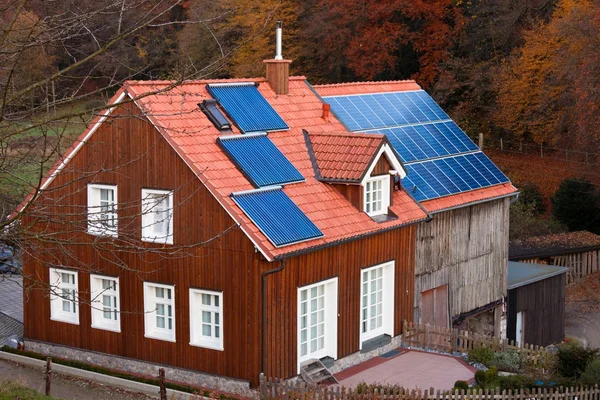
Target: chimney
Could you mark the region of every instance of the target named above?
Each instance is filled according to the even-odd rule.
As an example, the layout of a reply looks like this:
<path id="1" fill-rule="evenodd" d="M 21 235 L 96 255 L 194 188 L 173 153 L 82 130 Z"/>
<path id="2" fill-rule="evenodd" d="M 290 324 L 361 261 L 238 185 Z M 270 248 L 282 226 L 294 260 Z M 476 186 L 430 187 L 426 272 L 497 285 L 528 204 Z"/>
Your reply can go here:
<path id="1" fill-rule="evenodd" d="M 292 61 L 283 59 L 282 52 L 282 22 L 278 20 L 276 30 L 276 53 L 274 59 L 270 60 L 264 60 L 266 67 L 266 79 L 277 95 L 288 94 L 289 90 L 289 65 Z"/>

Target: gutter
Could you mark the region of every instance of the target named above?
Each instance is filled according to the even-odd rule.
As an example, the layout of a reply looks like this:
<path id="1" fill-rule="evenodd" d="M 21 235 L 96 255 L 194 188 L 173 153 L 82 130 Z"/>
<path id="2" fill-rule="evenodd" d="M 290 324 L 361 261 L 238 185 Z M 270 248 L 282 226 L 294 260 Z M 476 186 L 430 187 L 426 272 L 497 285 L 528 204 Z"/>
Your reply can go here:
<path id="1" fill-rule="evenodd" d="M 267 283 L 266 279 L 268 275 L 274 274 L 280 272 L 284 270 L 286 264 L 287 258 L 281 259 L 280 267 L 269 270 L 263 273 L 261 278 L 262 280 L 262 348 L 261 369 L 262 373 L 266 375 L 266 367 L 267 351 L 266 347 L 267 337 L 267 332 L 266 327 L 267 323 L 267 319 L 266 315 L 267 311 L 267 292 L 266 294 Z"/>

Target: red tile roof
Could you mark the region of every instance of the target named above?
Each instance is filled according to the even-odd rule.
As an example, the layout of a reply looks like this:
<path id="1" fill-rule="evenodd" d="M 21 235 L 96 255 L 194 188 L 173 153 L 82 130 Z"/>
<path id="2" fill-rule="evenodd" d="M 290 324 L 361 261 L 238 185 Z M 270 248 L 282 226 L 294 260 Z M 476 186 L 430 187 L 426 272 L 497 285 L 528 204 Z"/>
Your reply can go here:
<path id="1" fill-rule="evenodd" d="M 307 133 L 305 136 L 309 148 L 309 152 L 313 157 L 318 177 L 326 180 L 347 181 L 360 182 L 364 174 L 373 161 L 379 149 L 386 141 L 384 135 L 376 134 L 356 134 L 345 132 L 343 133 Z"/>
<path id="2" fill-rule="evenodd" d="M 332 96 L 336 96 L 357 94 L 378 93 L 417 90 L 421 90 L 421 87 L 413 80 L 405 80 L 401 81 L 390 81 L 368 82 L 356 82 L 335 84 L 319 85 L 315 85 L 314 87 L 322 97 Z"/>
<path id="3" fill-rule="evenodd" d="M 219 132 L 198 108 L 197 104 L 210 97 L 205 87 L 207 83 L 234 81 L 192 81 L 165 92 L 141 97 L 135 101 L 147 116 L 233 218 L 240 223 L 242 229 L 269 259 L 285 254 L 335 242 L 426 219 L 428 214 L 404 191 L 395 191 L 391 211 L 398 216 L 397 220 L 378 223 L 356 208 L 332 186 L 317 180 L 307 149 L 302 129 L 317 134 L 327 132 L 345 132 L 344 128 L 332 115 L 327 121 L 322 118 L 322 103 L 306 82 L 304 77 L 290 77 L 288 95 L 276 95 L 265 79 L 240 79 L 235 81 L 251 81 L 260 83 L 258 89 L 289 126 L 290 131 L 272 132 L 268 136 L 305 178 L 305 182 L 286 185 L 283 190 L 324 234 L 323 238 L 276 248 L 229 197 L 232 192 L 253 189 L 251 185 L 216 143 Z M 126 83 L 125 90 L 136 97 L 164 88 L 171 82 L 137 82 L 131 81 Z"/>
<path id="4" fill-rule="evenodd" d="M 514 194 L 518 191 L 513 185 L 508 183 L 498 185 L 448 196 L 421 202 L 421 205 L 429 212 L 436 212 L 455 207 L 468 205 L 468 204 L 486 200 L 491 200 L 495 198 L 502 197 L 509 195 Z"/>

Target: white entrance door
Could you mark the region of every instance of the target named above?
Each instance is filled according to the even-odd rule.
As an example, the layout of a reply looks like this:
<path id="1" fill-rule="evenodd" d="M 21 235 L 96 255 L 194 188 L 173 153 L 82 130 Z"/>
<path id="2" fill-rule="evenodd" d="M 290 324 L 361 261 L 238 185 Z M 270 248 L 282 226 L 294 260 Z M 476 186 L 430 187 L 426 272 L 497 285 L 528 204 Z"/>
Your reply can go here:
<path id="1" fill-rule="evenodd" d="M 298 289 L 298 369 L 302 362 L 312 359 L 319 359 L 328 356 L 335 358 L 337 357 L 337 278 L 312 285 L 302 287 Z"/>
<path id="2" fill-rule="evenodd" d="M 517 313 L 516 326 L 516 342 L 517 346 L 520 346 L 524 344 L 524 312 L 519 312 Z"/>

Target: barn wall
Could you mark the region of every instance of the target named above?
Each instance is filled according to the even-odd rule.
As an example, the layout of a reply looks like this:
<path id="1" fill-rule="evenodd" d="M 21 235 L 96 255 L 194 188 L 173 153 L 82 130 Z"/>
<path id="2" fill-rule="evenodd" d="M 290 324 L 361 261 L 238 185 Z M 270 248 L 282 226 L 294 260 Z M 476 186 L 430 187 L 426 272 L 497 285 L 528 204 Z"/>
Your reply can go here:
<path id="1" fill-rule="evenodd" d="M 422 292 L 447 284 L 449 288 L 449 310 L 451 318 L 502 299 L 506 292 L 508 248 L 509 199 L 502 199 L 435 214 L 430 222 L 420 224 L 417 228 L 416 262 L 414 319 L 419 322 L 421 315 L 421 296 Z"/>

